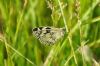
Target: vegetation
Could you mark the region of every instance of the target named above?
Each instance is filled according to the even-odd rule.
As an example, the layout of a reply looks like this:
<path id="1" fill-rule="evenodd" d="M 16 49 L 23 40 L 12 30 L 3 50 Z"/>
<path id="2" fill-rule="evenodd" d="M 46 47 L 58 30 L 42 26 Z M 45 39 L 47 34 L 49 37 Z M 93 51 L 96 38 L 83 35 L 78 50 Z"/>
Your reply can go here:
<path id="1" fill-rule="evenodd" d="M 99 66 L 100 64 L 100 0 L 0 0 L 0 66 Z M 46 46 L 40 43 L 38 39 L 35 38 L 32 34 L 32 29 L 36 27 L 40 27 L 41 26 L 48 26 L 60 28 L 65 27 L 66 29 L 66 34 L 60 39 L 61 41 L 56 42 L 54 45 L 50 46 Z"/>

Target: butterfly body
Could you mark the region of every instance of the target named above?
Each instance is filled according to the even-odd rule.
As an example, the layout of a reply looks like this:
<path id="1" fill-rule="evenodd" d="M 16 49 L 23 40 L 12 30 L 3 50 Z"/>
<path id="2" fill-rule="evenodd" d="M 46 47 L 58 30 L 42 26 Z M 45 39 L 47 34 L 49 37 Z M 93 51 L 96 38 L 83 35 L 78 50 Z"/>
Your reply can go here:
<path id="1" fill-rule="evenodd" d="M 66 28 L 62 28 L 48 27 L 37 27 L 39 28 L 35 28 L 32 30 L 34 35 L 37 37 L 42 44 L 46 44 L 51 45 L 58 41 L 63 35 L 64 37 L 65 29 Z"/>

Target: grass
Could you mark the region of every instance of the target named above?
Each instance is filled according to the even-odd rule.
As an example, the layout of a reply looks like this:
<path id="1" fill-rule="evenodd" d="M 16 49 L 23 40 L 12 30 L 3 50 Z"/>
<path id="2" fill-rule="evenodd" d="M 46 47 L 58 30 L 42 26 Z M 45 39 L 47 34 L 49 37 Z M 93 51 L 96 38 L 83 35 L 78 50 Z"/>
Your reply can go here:
<path id="1" fill-rule="evenodd" d="M 0 59 L 0 65 L 3 66 L 94 66 L 99 66 L 100 64 L 100 25 L 100 1 L 98 0 L 53 0 L 8 0 L 7 1 L 1 0 L 0 3 Z M 32 34 L 32 30 L 34 27 L 38 27 L 41 26 L 48 26 L 62 28 L 60 27 L 65 27 L 66 29 L 66 33 L 64 37 L 61 38 L 63 39 L 57 42 L 52 46 L 46 46 L 40 43 Z"/>

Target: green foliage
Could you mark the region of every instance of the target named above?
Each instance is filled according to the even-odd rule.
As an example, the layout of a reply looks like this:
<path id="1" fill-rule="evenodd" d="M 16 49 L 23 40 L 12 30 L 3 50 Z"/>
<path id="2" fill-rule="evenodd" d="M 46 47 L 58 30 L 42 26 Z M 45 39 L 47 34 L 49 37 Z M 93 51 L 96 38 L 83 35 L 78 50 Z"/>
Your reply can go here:
<path id="1" fill-rule="evenodd" d="M 94 66 L 99 66 L 100 64 L 100 0 L 5 0 L 0 0 L 0 66 Z M 36 27 L 40 27 L 41 26 L 61 27 L 65 27 L 66 29 L 66 34 L 68 34 L 64 36 L 61 41 L 58 41 L 55 45 L 51 46 L 45 46 L 38 41 L 32 34 L 32 28 Z"/>

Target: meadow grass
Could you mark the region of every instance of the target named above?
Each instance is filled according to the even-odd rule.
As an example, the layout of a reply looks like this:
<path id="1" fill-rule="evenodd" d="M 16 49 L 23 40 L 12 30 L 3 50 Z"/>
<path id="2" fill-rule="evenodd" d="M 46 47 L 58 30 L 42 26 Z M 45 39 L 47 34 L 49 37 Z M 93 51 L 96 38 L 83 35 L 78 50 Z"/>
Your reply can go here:
<path id="1" fill-rule="evenodd" d="M 5 0 L 0 0 L 0 66 L 100 66 L 100 0 Z M 61 28 L 65 27 L 66 29 L 66 34 L 58 41 L 53 45 L 51 46 L 44 45 L 40 43 L 38 39 L 35 38 L 32 34 L 32 29 L 36 27 L 40 27 L 41 26 L 47 26 Z"/>

